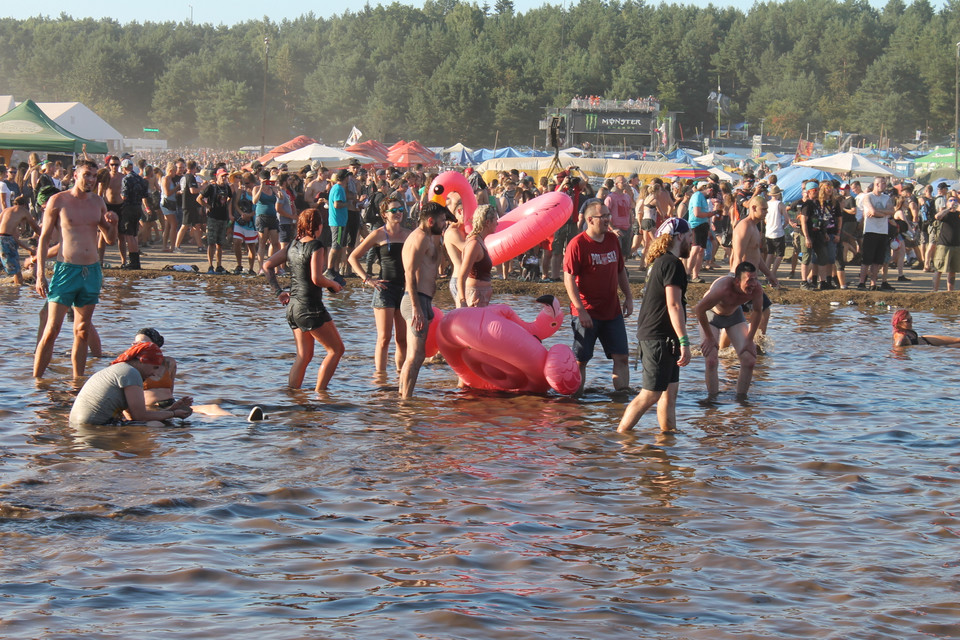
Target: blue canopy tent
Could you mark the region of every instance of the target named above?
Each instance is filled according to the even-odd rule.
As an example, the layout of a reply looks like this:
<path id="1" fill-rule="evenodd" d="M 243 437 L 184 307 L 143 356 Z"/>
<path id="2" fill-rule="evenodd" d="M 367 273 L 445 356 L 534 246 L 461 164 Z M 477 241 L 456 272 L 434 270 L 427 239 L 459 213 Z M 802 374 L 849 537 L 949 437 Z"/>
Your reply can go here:
<path id="1" fill-rule="evenodd" d="M 465 149 L 462 149 L 458 152 L 449 154 L 447 159 L 449 164 L 461 165 L 465 166 L 474 164 L 473 155 Z"/>
<path id="2" fill-rule="evenodd" d="M 815 168 L 792 165 L 771 174 L 777 176 L 777 184 L 782 191 L 782 202 L 787 203 L 802 199 L 803 183 L 810 180 L 818 180 L 816 181 L 839 179 L 836 175 Z"/>
<path id="3" fill-rule="evenodd" d="M 681 148 L 677 148 L 676 150 L 666 155 L 667 159 L 672 162 L 677 162 L 683 164 L 693 164 L 695 156 L 696 158 L 703 154 L 698 152 Z"/>

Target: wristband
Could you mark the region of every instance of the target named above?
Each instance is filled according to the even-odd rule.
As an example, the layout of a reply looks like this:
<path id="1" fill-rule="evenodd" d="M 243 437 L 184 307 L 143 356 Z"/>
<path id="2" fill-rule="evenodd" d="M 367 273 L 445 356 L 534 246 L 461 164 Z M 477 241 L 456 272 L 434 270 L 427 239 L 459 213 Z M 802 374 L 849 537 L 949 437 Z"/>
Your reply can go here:
<path id="1" fill-rule="evenodd" d="M 679 338 L 679 342 L 680 346 L 689 346 L 690 342 L 688 336 L 684 335 Z"/>

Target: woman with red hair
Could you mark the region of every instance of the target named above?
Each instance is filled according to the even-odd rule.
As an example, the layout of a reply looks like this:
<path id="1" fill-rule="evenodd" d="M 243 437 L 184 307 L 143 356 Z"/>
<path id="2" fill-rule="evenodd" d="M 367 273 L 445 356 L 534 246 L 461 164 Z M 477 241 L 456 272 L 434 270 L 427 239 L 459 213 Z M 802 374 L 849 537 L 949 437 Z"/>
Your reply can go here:
<path id="1" fill-rule="evenodd" d="M 342 288 L 339 283 L 323 275 L 326 268 L 326 252 L 320 239 L 324 216 L 317 208 L 311 208 L 299 213 L 296 239 L 288 246 L 273 254 L 263 265 L 268 281 L 273 287 L 281 304 L 287 307 L 286 319 L 294 334 L 297 354 L 288 376 L 288 385 L 296 390 L 301 387 L 306 369 L 313 357 L 315 342 L 319 342 L 327 351 L 319 371 L 315 391 L 326 391 L 345 349 L 341 337 L 322 301 L 322 292 L 325 287 L 333 293 L 339 292 Z M 291 283 L 289 292 L 282 289 L 278 283 L 276 269 L 287 262 Z"/>

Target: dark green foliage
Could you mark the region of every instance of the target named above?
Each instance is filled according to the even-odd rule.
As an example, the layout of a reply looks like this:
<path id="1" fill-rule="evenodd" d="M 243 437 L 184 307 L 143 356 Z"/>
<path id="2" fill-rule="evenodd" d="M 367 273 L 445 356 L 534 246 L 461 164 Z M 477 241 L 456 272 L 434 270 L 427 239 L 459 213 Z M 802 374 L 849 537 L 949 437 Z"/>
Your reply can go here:
<path id="1" fill-rule="evenodd" d="M 572 6 L 547 5 L 519 14 L 509 0 L 470 4 L 459 0 L 427 0 L 422 9 L 400 4 L 369 6 L 324 20 L 310 14 L 284 22 L 250 21 L 229 27 L 180 23 L 120 24 L 112 20 L 70 19 L 0 19 L 0 76 L 16 99 L 84 102 L 125 133 L 136 136 L 144 126 L 155 126 L 174 144 L 229 146 L 260 143 L 264 82 L 264 37 L 270 39 L 266 91 L 266 139 L 274 144 L 301 132 L 336 144 L 356 124 L 367 136 L 388 140 L 416 138 L 429 145 L 460 141 L 472 145 L 527 144 L 534 139 L 543 108 L 563 106 L 575 95 L 599 95 L 619 99 L 657 94 L 666 108 L 683 112 L 678 119 L 688 134 L 717 117 L 707 111 L 707 94 L 718 86 L 732 99 L 733 116 L 756 123 L 763 117 L 768 133 L 794 136 L 806 130 L 842 130 L 907 137 L 920 128 L 942 137 L 953 127 L 955 45 L 960 33 L 960 1 L 951 0 L 937 13 L 927 0 L 891 0 L 880 9 L 863 0 L 793 0 L 758 3 L 747 13 L 727 8 L 648 3 L 634 0 L 583 0 Z"/>

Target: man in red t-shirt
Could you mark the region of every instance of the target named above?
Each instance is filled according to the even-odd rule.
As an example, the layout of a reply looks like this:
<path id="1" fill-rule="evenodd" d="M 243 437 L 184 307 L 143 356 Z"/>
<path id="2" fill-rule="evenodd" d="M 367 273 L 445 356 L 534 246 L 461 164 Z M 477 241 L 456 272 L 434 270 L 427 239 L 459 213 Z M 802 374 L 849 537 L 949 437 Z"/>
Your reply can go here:
<path id="1" fill-rule="evenodd" d="M 564 283 L 571 302 L 572 324 L 574 335 L 573 351 L 580 368 L 582 393 L 585 380 L 586 365 L 593 355 L 595 343 L 599 339 L 608 359 L 613 359 L 613 382 L 615 390 L 626 390 L 629 386 L 629 350 L 624 319 L 633 312 L 633 298 L 618 237 L 609 230 L 611 216 L 609 210 L 599 199 L 588 203 L 584 209 L 587 229 L 573 238 L 568 245 L 564 257 Z M 617 288 L 625 294 L 621 305 Z"/>

